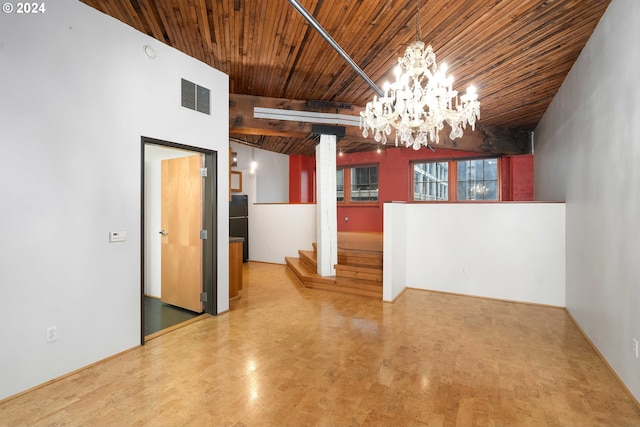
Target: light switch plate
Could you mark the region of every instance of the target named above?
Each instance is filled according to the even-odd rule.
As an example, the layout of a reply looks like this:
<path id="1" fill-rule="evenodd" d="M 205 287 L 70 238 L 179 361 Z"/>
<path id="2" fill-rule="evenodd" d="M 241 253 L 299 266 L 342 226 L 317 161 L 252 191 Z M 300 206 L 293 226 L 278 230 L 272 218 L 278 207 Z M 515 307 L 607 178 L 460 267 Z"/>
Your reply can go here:
<path id="1" fill-rule="evenodd" d="M 127 237 L 127 232 L 125 231 L 113 231 L 109 232 L 109 242 L 113 243 L 114 242 L 122 242 L 126 241 Z"/>

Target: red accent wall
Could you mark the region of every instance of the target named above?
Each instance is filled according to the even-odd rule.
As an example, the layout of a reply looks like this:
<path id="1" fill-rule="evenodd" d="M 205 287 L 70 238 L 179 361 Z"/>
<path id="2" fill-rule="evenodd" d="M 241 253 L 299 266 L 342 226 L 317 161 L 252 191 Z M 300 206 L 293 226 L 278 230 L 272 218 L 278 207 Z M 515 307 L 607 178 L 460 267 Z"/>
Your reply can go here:
<path id="1" fill-rule="evenodd" d="M 359 206 L 337 206 L 338 231 L 370 231 L 381 232 L 383 228 L 383 202 L 409 201 L 411 176 L 410 163 L 417 160 L 452 159 L 478 157 L 479 153 L 442 149 L 438 149 L 434 152 L 424 148 L 417 150 L 392 147 L 383 149 L 380 153 L 373 151 L 338 155 L 336 161 L 338 167 L 343 166 L 373 164 L 378 164 L 379 186 L 379 203 L 374 206 L 369 205 Z M 521 156 L 510 156 L 501 158 L 500 164 L 502 201 L 517 201 L 533 200 L 533 155 L 523 155 Z M 315 158 L 301 155 L 290 156 L 290 203 L 315 201 Z M 306 190 L 313 197 L 304 197 Z M 312 175 L 313 183 L 308 182 Z"/>
<path id="2" fill-rule="evenodd" d="M 302 155 L 291 155 L 289 158 L 289 203 L 302 203 L 315 202 L 315 179 L 316 175 L 315 164 L 315 157 L 311 157 Z"/>
<path id="3" fill-rule="evenodd" d="M 534 196 L 534 159 L 533 155 L 521 155 L 511 157 L 511 185 L 512 191 L 510 200 L 515 201 L 532 201 Z"/>

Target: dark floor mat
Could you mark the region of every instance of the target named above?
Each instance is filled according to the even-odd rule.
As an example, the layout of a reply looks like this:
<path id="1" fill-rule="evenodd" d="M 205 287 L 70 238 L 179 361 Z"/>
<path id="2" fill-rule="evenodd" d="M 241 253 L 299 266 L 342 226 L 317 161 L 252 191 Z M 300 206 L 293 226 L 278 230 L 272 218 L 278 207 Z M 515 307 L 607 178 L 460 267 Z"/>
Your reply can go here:
<path id="1" fill-rule="evenodd" d="M 145 336 L 152 334 L 161 330 L 194 318 L 195 317 L 199 316 L 199 314 L 191 311 L 167 304 L 158 299 L 146 296 L 144 297 L 145 303 Z"/>

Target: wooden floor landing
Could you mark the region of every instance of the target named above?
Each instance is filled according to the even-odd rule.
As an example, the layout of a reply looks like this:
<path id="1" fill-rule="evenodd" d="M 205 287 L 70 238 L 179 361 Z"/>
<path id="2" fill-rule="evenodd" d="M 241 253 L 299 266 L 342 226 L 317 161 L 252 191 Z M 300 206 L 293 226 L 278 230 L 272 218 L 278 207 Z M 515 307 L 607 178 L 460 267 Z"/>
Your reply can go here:
<path id="1" fill-rule="evenodd" d="M 209 317 L 150 341 L 147 345 L 0 404 L 0 426 L 318 426 L 640 426 L 640 410 L 583 336 L 564 310 L 408 289 L 391 304 L 368 298 L 301 288 L 283 265 L 248 263 L 244 265 L 243 297 L 232 303 L 230 313 Z"/>

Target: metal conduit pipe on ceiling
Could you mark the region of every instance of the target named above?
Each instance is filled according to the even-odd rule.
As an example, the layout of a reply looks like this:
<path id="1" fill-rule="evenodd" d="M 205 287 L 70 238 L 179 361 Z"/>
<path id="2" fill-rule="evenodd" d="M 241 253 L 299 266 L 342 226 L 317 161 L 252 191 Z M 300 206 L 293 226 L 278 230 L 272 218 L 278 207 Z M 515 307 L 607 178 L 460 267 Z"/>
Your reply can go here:
<path id="1" fill-rule="evenodd" d="M 289 0 L 289 2 L 311 25 L 333 48 L 365 81 L 368 85 L 369 84 L 380 97 L 384 96 L 383 91 L 379 88 L 377 86 L 337 43 L 324 29 L 310 13 L 296 0 Z"/>

